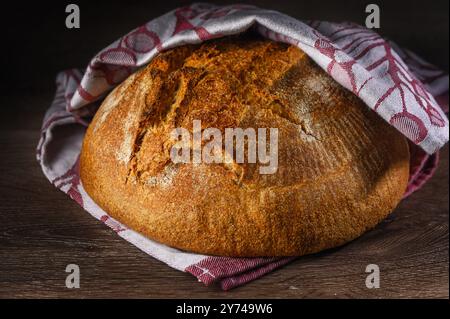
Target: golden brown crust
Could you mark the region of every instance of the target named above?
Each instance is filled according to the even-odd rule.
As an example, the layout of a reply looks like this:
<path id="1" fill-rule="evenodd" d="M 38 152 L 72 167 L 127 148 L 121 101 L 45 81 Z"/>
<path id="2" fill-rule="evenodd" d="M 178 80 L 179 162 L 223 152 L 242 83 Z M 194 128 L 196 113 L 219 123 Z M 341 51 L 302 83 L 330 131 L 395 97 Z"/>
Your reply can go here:
<path id="1" fill-rule="evenodd" d="M 147 66 L 133 75 L 108 96 L 95 116 L 86 134 L 81 154 L 81 177 L 84 188 L 97 204 L 113 217 L 150 238 L 173 247 L 198 253 L 228 256 L 285 256 L 306 254 L 337 246 L 356 238 L 386 217 L 400 201 L 407 184 L 409 169 L 409 154 L 406 139 L 364 105 L 361 101 L 341 87 L 296 47 L 267 40 L 229 37 L 195 46 L 183 46 L 159 55 Z M 204 127 L 279 128 L 278 171 L 271 175 L 258 174 L 259 164 L 172 164 L 168 153 L 174 142 L 168 135 L 174 127 L 183 127 L 191 131 L 193 119 L 201 120 Z"/>

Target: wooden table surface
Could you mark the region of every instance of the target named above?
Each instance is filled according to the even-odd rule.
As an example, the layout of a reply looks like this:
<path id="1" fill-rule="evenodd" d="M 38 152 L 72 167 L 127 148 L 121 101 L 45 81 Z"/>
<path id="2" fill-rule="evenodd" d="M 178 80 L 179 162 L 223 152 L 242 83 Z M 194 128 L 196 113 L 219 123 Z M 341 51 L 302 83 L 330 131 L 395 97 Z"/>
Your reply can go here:
<path id="1" fill-rule="evenodd" d="M 0 118 L 0 297 L 96 297 L 225 298 L 280 297 L 284 298 L 345 297 L 449 297 L 449 235 L 448 224 L 449 202 L 449 150 L 447 145 L 442 151 L 440 166 L 436 174 L 424 188 L 406 200 L 380 225 L 360 238 L 338 249 L 300 258 L 284 267 L 244 286 L 223 293 L 217 286 L 206 287 L 190 275 L 172 269 L 142 252 L 119 237 L 111 230 L 93 218 L 65 195 L 52 186 L 43 175 L 35 159 L 35 153 L 42 117 L 52 99 L 55 75 L 58 70 L 85 65 L 93 54 L 125 32 L 166 11 L 186 2 L 165 1 L 157 6 L 145 2 L 127 1 L 128 6 L 100 3 L 94 7 L 80 1 L 81 15 L 81 30 L 68 30 L 64 28 L 65 13 L 63 4 L 44 7 L 10 8 L 13 17 L 6 27 L 6 41 L 10 47 L 2 52 L 3 67 Z M 425 8 L 422 1 L 401 1 L 396 4 L 381 4 L 382 28 L 380 32 L 408 47 L 448 71 L 448 1 L 433 1 Z M 342 2 L 320 1 L 323 5 L 286 2 L 252 1 L 251 3 L 279 10 L 298 18 L 310 19 L 347 20 L 363 23 L 365 2 L 354 0 L 343 6 Z M 81 289 L 67 289 L 65 285 L 65 266 L 71 263 L 79 264 L 81 272 Z M 365 285 L 365 266 L 373 263 L 379 265 L 381 273 L 381 288 L 368 290 Z"/>

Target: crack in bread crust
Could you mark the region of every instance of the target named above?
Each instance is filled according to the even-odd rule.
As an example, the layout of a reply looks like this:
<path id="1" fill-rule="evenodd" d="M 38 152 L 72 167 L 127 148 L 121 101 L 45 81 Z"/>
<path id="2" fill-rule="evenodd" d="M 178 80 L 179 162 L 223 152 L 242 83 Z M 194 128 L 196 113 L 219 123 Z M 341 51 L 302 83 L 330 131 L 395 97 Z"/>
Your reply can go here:
<path id="1" fill-rule="evenodd" d="M 290 111 L 289 103 L 270 91 L 276 83 L 282 81 L 285 74 L 306 56 L 284 44 L 273 45 L 272 43 L 263 41 L 258 46 L 254 46 L 249 57 L 238 66 L 234 63 L 222 64 L 229 57 L 223 57 L 223 51 L 227 55 L 226 45 L 218 43 L 209 52 L 210 45 L 193 46 L 179 54 L 174 50 L 158 58 L 156 63 L 151 63 L 143 72 L 151 76 L 152 88 L 145 97 L 145 106 L 138 125 L 129 162 L 129 171 L 126 179 L 145 183 L 151 176 L 155 176 L 164 170 L 165 166 L 170 163 L 169 151 L 175 142 L 169 139 L 160 142 L 161 146 L 158 155 L 154 157 L 151 164 L 141 160 L 141 149 L 145 139 L 152 134 L 158 135 L 167 134 L 169 128 L 173 129 L 181 125 L 190 130 L 190 123 L 184 119 L 197 119 L 195 114 L 208 123 L 208 127 L 218 127 L 223 133 L 225 128 L 238 126 L 250 107 L 254 105 L 274 114 L 295 125 L 306 135 L 316 139 L 316 135 L 306 129 L 303 121 Z M 223 101 L 212 99 L 219 105 L 214 105 L 206 113 L 196 105 L 193 107 L 190 103 L 195 96 L 203 95 L 211 87 L 217 86 Z M 220 165 L 226 170 L 232 172 L 230 176 L 239 186 L 246 183 L 243 179 L 245 167 L 234 160 L 230 165 Z M 261 68 L 256 67 L 262 63 L 272 63 L 276 62 L 276 67 L 272 66 L 270 81 L 262 81 Z M 228 121 L 219 122 L 228 113 L 233 113 L 232 120 L 228 115 Z M 242 104 L 248 106 L 242 108 L 230 107 L 230 104 Z M 295 57 L 288 61 L 283 57 L 287 54 Z M 235 62 L 238 57 L 234 56 L 229 61 Z M 158 59 L 163 60 L 162 68 Z M 142 81 L 142 77 L 138 77 L 137 81 Z M 241 42 L 235 47 L 240 48 Z M 198 85 L 203 86 L 197 91 Z M 172 54 L 178 57 L 173 59 Z"/>

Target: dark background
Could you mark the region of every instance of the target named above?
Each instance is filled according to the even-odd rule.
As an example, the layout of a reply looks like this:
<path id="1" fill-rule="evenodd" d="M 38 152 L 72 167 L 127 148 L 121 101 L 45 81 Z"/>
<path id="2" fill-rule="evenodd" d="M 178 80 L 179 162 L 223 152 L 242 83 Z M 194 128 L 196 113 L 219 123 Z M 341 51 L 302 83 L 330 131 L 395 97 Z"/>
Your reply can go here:
<path id="1" fill-rule="evenodd" d="M 43 115 L 53 97 L 55 75 L 62 69 L 86 66 L 90 58 L 101 49 L 132 29 L 178 6 L 191 3 L 187 1 L 127 1 L 43 1 L 29 2 L 15 1 L 1 4 L 1 38 L 0 151 L 0 297 L 122 297 L 374 297 L 448 297 L 448 145 L 442 152 L 441 164 L 435 177 L 419 192 L 400 204 L 399 208 L 379 227 L 339 250 L 302 258 L 275 272 L 243 287 L 224 294 L 216 287 L 205 288 L 189 275 L 175 271 L 134 248 L 87 214 L 64 194 L 53 187 L 44 177 L 34 157 Z M 336 1 L 320 0 L 278 1 L 239 1 L 281 11 L 296 18 L 365 23 L 365 6 L 373 1 L 381 8 L 381 34 L 412 50 L 448 72 L 449 0 L 361 1 Z M 379 263 L 382 270 L 382 289 L 368 291 L 364 284 L 364 266 L 372 262 Z M 64 285 L 66 264 L 74 262 L 81 266 L 82 289 L 69 291 Z M 65 29 L 65 6 L 70 3 L 79 4 L 81 12 L 81 29 Z M 235 3 L 231 1 L 217 1 L 218 4 Z"/>
<path id="2" fill-rule="evenodd" d="M 93 55 L 125 33 L 157 16 L 177 7 L 191 3 L 190 1 L 143 1 L 129 0 L 127 1 L 37 1 L 28 3 L 9 4 L 3 11 L 6 34 L 4 42 L 3 54 L 6 50 L 6 72 L 2 72 L 3 80 L 8 80 L 8 89 L 20 90 L 27 89 L 47 89 L 56 72 L 67 67 L 84 67 Z M 363 25 L 366 17 L 365 9 L 366 5 L 373 2 L 380 6 L 381 16 L 381 26 L 380 33 L 407 47 L 433 63 L 448 71 L 449 0 L 412 0 L 370 1 L 352 0 L 340 1 L 320 0 L 286 1 L 282 0 L 272 1 L 238 1 L 280 11 L 299 19 L 314 19 L 334 21 L 352 21 Z M 81 17 L 81 29 L 65 29 L 65 6 L 72 2 L 80 5 Z M 218 4 L 230 4 L 236 1 L 213 1 Z M 21 69 L 17 72 L 17 61 L 20 61 Z M 27 80 L 21 77 L 26 74 Z"/>
<path id="3" fill-rule="evenodd" d="M 3 33 L 0 54 L 2 66 L 0 76 L 2 95 L 2 105 L 11 105 L 17 102 L 17 96 L 37 94 L 48 99 L 53 95 L 55 74 L 60 70 L 75 67 L 84 68 L 95 53 L 132 29 L 174 8 L 191 3 L 190 1 L 143 1 L 130 0 L 120 1 L 13 1 L 3 5 L 1 22 Z M 379 32 L 437 65 L 448 72 L 449 50 L 449 0 L 418 0 L 374 1 L 349 0 L 344 1 L 318 0 L 274 1 L 237 1 L 280 11 L 299 19 L 311 19 L 335 21 L 352 21 L 363 25 L 366 17 L 365 8 L 371 1 L 380 5 L 381 17 L 381 28 Z M 65 24 L 65 6 L 73 2 L 79 5 L 81 13 L 81 29 L 66 29 Z M 8 127 L 20 125 L 40 125 L 39 121 L 26 122 L 19 116 L 18 107 L 8 107 Z M 26 106 L 25 111 L 34 111 L 42 105 L 35 102 Z M 237 3 L 232 1 L 213 1 L 218 4 L 226 4 Z"/>

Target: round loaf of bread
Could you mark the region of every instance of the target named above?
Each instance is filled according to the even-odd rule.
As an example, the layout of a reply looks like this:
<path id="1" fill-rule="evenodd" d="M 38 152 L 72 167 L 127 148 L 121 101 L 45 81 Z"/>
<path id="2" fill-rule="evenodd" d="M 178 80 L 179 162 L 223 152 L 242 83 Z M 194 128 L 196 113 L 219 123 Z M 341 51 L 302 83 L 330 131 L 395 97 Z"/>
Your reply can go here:
<path id="1" fill-rule="evenodd" d="M 145 67 L 135 73 L 110 93 L 100 107 L 88 129 L 83 144 L 80 163 L 82 185 L 94 201 L 114 218 L 151 239 L 175 248 L 197 253 L 226 256 L 298 256 L 341 245 L 356 238 L 385 218 L 398 204 L 405 190 L 409 174 L 409 153 L 406 139 L 356 97 L 338 84 L 297 47 L 254 37 L 228 37 L 196 45 L 181 46 L 158 55 Z M 215 127 L 223 133 L 226 128 L 278 128 L 278 166 L 274 174 L 261 174 L 259 168 L 268 164 L 231 161 L 220 163 L 175 163 L 170 156 L 171 148 L 177 141 L 171 133 L 176 128 L 184 128 L 193 133 L 193 120 L 201 120 L 201 129 Z M 223 150 L 222 156 L 231 156 Z"/>

